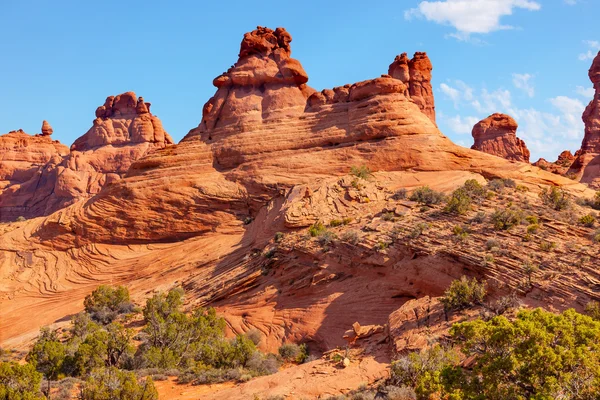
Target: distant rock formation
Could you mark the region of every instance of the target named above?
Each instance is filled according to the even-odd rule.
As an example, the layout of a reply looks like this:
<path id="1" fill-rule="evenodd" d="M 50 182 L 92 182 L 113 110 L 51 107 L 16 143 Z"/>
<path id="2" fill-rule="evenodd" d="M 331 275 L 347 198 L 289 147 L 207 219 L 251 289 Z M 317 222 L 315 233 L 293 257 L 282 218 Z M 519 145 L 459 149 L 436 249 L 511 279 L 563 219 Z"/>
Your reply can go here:
<path id="1" fill-rule="evenodd" d="M 579 151 L 574 156 L 569 150 L 565 150 L 559 154 L 557 161 L 553 162 L 549 162 L 543 158 L 541 158 L 537 161 L 532 164 L 550 172 L 561 175 L 567 175 L 570 168 L 576 158 L 579 154 Z"/>
<path id="2" fill-rule="evenodd" d="M 165 132 L 159 119 L 148 112 L 150 103 L 146 103 L 132 92 L 128 92 L 115 97 L 109 96 L 104 105 L 96 110 L 96 119 L 88 132 L 76 140 L 70 149 L 56 141 L 51 141 L 52 128 L 46 120 L 42 123 L 42 135 L 31 136 L 19 130 L 0 137 L 0 221 L 9 221 L 21 216 L 28 218 L 47 215 L 80 199 L 85 198 L 97 193 L 105 186 L 120 179 L 127 171 L 132 163 L 155 149 L 162 148 L 173 142 L 169 135 Z"/>
<path id="3" fill-rule="evenodd" d="M 41 130 L 43 136 L 48 136 L 52 135 L 53 131 L 53 130 L 50 124 L 45 120 L 43 120 Z"/>
<path id="4" fill-rule="evenodd" d="M 431 83 L 431 77 L 432 65 L 430 60 L 425 52 L 416 52 L 411 60 L 409 60 L 407 54 L 403 53 L 395 58 L 388 70 L 388 74 L 393 78 L 401 80 L 408 87 L 407 94 L 431 120 L 435 125 L 435 107 L 433 91 Z"/>
<path id="5" fill-rule="evenodd" d="M 569 172 L 575 174 L 581 182 L 587 183 L 596 188 L 600 187 L 600 51 L 593 62 L 588 75 L 594 86 L 595 92 L 594 97 L 587 106 L 582 116 L 583 121 L 585 125 L 585 132 L 580 151 Z"/>
<path id="6" fill-rule="evenodd" d="M 474 145 L 470 148 L 510 160 L 529 163 L 530 153 L 524 141 L 516 137 L 516 133 L 518 126 L 517 122 L 511 117 L 505 114 L 495 113 L 477 123 L 472 130 L 472 135 L 475 141 Z"/>

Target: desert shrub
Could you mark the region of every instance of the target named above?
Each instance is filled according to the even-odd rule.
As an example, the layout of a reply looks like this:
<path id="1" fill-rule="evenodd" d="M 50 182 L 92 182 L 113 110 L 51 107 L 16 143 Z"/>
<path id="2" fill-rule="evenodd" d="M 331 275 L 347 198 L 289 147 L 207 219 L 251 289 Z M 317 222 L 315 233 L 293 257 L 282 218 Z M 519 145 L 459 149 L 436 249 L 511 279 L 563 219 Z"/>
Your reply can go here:
<path id="1" fill-rule="evenodd" d="M 28 363 L 22 365 L 16 362 L 0 362 L 0 399 L 5 400 L 41 400 L 45 398 L 40 393 L 40 385 L 43 375 L 36 371 L 35 367 Z"/>
<path id="2" fill-rule="evenodd" d="M 419 352 L 413 352 L 392 362 L 390 369 L 390 376 L 388 383 L 395 386 L 407 386 L 415 389 L 418 399 L 426 399 L 442 390 L 441 373 L 445 368 L 456 365 L 459 361 L 458 354 L 454 349 L 445 349 L 438 344 L 432 347 Z"/>
<path id="3" fill-rule="evenodd" d="M 151 378 L 148 377 L 142 381 L 138 380 L 133 372 L 123 371 L 113 367 L 108 368 L 100 368 L 93 371 L 92 372 L 83 385 L 80 396 L 80 400 L 110 400 L 114 399 L 127 400 L 158 400 L 158 394 Z"/>
<path id="4" fill-rule="evenodd" d="M 501 179 L 494 179 L 490 181 L 489 181 L 487 185 L 488 189 L 498 193 L 502 192 L 505 187 L 504 181 Z"/>
<path id="5" fill-rule="evenodd" d="M 520 302 L 517 296 L 513 292 L 512 294 L 505 296 L 500 297 L 499 299 L 489 305 L 488 308 L 495 315 L 502 315 L 509 311 L 519 307 L 520 306 Z"/>
<path id="6" fill-rule="evenodd" d="M 463 276 L 458 280 L 454 280 L 446 291 L 441 299 L 442 304 L 446 310 L 459 310 L 478 304 L 482 304 L 487 292 L 485 282 L 479 283 L 476 278 L 470 278 Z"/>
<path id="7" fill-rule="evenodd" d="M 569 197 L 567 192 L 554 186 L 550 188 L 546 188 L 541 191 L 540 196 L 544 204 L 549 206 L 558 211 L 563 210 L 569 207 L 570 203 Z"/>
<path id="8" fill-rule="evenodd" d="M 600 243 L 600 230 L 596 230 L 592 235 L 591 238 L 594 243 Z"/>
<path id="9" fill-rule="evenodd" d="M 26 221 L 26 218 L 22 217 L 24 216 L 19 216 L 16 218 L 16 222 L 21 222 Z"/>
<path id="10" fill-rule="evenodd" d="M 477 212 L 475 216 L 472 219 L 471 217 L 470 223 L 480 224 L 481 223 L 485 221 L 486 217 L 486 213 L 482 211 L 478 212 Z"/>
<path id="11" fill-rule="evenodd" d="M 517 186 L 516 182 L 512 179 L 508 178 L 505 178 L 501 181 L 503 181 L 504 185 L 505 186 L 509 188 L 516 188 Z"/>
<path id="12" fill-rule="evenodd" d="M 372 174 L 369 168 L 365 165 L 360 165 L 362 166 L 355 166 L 351 167 L 350 174 L 358 178 L 365 179 L 369 178 Z"/>
<path id="13" fill-rule="evenodd" d="M 284 233 L 280 232 L 276 232 L 274 237 L 274 241 L 277 243 L 281 242 L 282 241 L 284 237 Z"/>
<path id="14" fill-rule="evenodd" d="M 495 239 L 488 239 L 486 242 L 486 249 L 489 251 L 496 250 L 494 249 L 499 249 L 501 245 L 499 241 Z"/>
<path id="15" fill-rule="evenodd" d="M 263 354 L 259 352 L 254 352 L 251 356 L 247 362 L 246 367 L 250 372 L 252 376 L 257 376 L 268 375 L 273 374 L 277 372 L 280 366 L 280 362 L 275 354 Z"/>
<path id="16" fill-rule="evenodd" d="M 409 238 L 414 239 L 418 238 L 422 233 L 429 229 L 429 225 L 427 223 L 421 222 L 417 224 L 416 224 L 408 234 Z"/>
<path id="17" fill-rule="evenodd" d="M 531 286 L 532 284 L 532 279 L 534 274 L 539 270 L 539 266 L 535 265 L 529 261 L 526 261 L 523 265 L 523 271 L 526 275 L 528 280 L 528 285 Z"/>
<path id="18" fill-rule="evenodd" d="M 548 241 L 546 240 L 542 240 L 540 243 L 540 248 L 542 251 L 549 252 L 553 251 L 557 246 L 555 242 Z"/>
<path id="19" fill-rule="evenodd" d="M 589 316 L 595 320 L 600 321 L 600 303 L 597 301 L 591 301 L 586 304 L 585 309 L 585 313 Z"/>
<path id="20" fill-rule="evenodd" d="M 310 236 L 312 237 L 316 237 L 326 231 L 326 227 L 325 226 L 321 221 L 318 221 L 309 227 L 308 231 Z"/>
<path id="21" fill-rule="evenodd" d="M 289 362 L 294 362 L 301 363 L 305 361 L 308 356 L 308 350 L 305 344 L 298 345 L 293 343 L 287 343 L 289 344 L 284 344 L 279 348 L 278 352 L 282 359 Z"/>
<path id="22" fill-rule="evenodd" d="M 330 227 L 337 227 L 343 225 L 343 221 L 339 219 L 334 219 L 330 221 L 329 224 Z"/>
<path id="23" fill-rule="evenodd" d="M 453 192 L 447 201 L 446 207 L 443 209 L 447 212 L 460 215 L 467 213 L 471 209 L 472 199 L 461 187 Z"/>
<path id="24" fill-rule="evenodd" d="M 491 220 L 493 224 L 495 229 L 500 230 L 507 230 L 511 229 L 514 225 L 519 225 L 523 219 L 523 212 L 518 208 L 512 207 L 505 209 L 501 210 L 495 210 L 491 217 Z"/>
<path id="25" fill-rule="evenodd" d="M 527 233 L 529 234 L 533 234 L 537 233 L 539 229 L 539 225 L 537 224 L 532 224 L 527 227 Z"/>
<path id="26" fill-rule="evenodd" d="M 26 360 L 38 371 L 42 373 L 48 382 L 46 393 L 50 391 L 50 382 L 58 379 L 62 371 L 66 356 L 66 350 L 64 345 L 59 341 L 56 333 L 46 328 L 42 328 L 39 336 L 31 351 L 27 355 Z"/>
<path id="27" fill-rule="evenodd" d="M 537 216 L 533 215 L 529 215 L 524 219 L 530 224 L 539 224 L 539 220 Z"/>
<path id="28" fill-rule="evenodd" d="M 427 186 L 423 186 L 425 187 L 420 187 L 415 189 L 410 196 L 410 200 L 426 205 L 433 205 L 438 204 L 442 202 L 444 198 L 444 194 L 440 192 L 434 191 Z"/>
<path id="29" fill-rule="evenodd" d="M 384 250 L 388 248 L 390 244 L 389 242 L 383 240 L 379 240 L 376 245 L 375 248 L 380 251 Z"/>
<path id="30" fill-rule="evenodd" d="M 381 215 L 381 219 L 385 221 L 393 221 L 395 218 L 395 214 L 392 212 L 386 212 Z"/>
<path id="31" fill-rule="evenodd" d="M 111 322 L 120 314 L 133 312 L 134 306 L 130 299 L 128 289 L 123 286 L 115 286 L 101 285 L 84 299 L 84 306 L 85 310 L 94 320 L 103 324 L 107 324 Z"/>
<path id="32" fill-rule="evenodd" d="M 441 373 L 441 399 L 451 394 L 454 399 L 592 399 L 600 397 L 600 322 L 569 309 L 561 314 L 554 314 L 540 309 L 520 311 L 513 322 L 501 315 L 487 321 L 479 320 L 454 324 L 450 331 L 453 341 L 460 343 L 462 352 L 470 360 L 470 367 L 466 369 L 457 364 L 447 366 Z M 565 393 L 571 394 L 564 398 Z"/>
<path id="33" fill-rule="evenodd" d="M 318 243 L 323 247 L 326 247 L 332 244 L 337 237 L 333 232 L 325 230 L 325 231 L 319 234 L 317 238 Z"/>
<path id="34" fill-rule="evenodd" d="M 592 214 L 588 214 L 579 218 L 578 222 L 583 225 L 587 227 L 593 227 L 596 221 L 596 219 Z"/>
<path id="35" fill-rule="evenodd" d="M 459 240 L 463 240 L 467 238 L 469 235 L 469 229 L 460 225 L 456 225 L 453 229 L 453 233 L 455 237 Z"/>
<path id="36" fill-rule="evenodd" d="M 407 198 L 407 189 L 403 188 L 400 188 L 402 189 L 398 189 L 392 196 L 392 199 L 397 200 L 402 200 Z"/>
<path id="37" fill-rule="evenodd" d="M 401 386 L 401 387 L 389 385 L 382 390 L 386 393 L 386 400 L 417 400 L 417 396 L 414 390 L 407 386 Z"/>
<path id="38" fill-rule="evenodd" d="M 354 230 L 349 230 L 344 232 L 341 236 L 341 240 L 350 243 L 354 245 L 358 244 L 360 238 L 359 235 L 358 231 Z"/>
<path id="39" fill-rule="evenodd" d="M 485 199 L 487 191 L 477 180 L 473 179 L 469 179 L 463 184 L 462 188 L 467 195 L 475 202 L 479 202 L 484 199 Z"/>
<path id="40" fill-rule="evenodd" d="M 261 342 L 262 338 L 262 334 L 258 329 L 254 328 L 245 333 L 245 336 L 249 338 L 255 345 L 257 345 Z"/>

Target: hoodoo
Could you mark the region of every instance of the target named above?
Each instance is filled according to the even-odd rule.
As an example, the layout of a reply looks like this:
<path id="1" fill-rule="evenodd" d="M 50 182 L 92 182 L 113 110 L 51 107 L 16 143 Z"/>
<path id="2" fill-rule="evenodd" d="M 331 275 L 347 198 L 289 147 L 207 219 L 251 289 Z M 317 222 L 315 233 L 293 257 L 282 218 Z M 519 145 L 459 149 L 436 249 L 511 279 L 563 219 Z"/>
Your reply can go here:
<path id="1" fill-rule="evenodd" d="M 472 130 L 472 135 L 475 141 L 471 148 L 477 150 L 513 161 L 529 162 L 530 154 L 524 141 L 516 136 L 518 125 L 513 118 L 505 114 L 495 113 L 477 123 Z"/>

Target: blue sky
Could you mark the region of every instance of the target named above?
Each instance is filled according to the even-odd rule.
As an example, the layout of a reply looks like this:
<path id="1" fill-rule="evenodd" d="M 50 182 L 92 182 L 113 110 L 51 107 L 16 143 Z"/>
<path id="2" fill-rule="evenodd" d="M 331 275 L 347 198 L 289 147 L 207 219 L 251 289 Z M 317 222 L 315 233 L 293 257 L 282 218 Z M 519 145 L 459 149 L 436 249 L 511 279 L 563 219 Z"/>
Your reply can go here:
<path id="1" fill-rule="evenodd" d="M 562 149 L 577 150 L 583 136 L 581 113 L 593 95 L 587 73 L 593 57 L 600 49 L 599 2 L 595 0 L 521 0 L 365 1 L 246 2 L 157 1 L 131 2 L 105 0 L 101 2 L 59 0 L 53 1 L 1 1 L 0 11 L 0 134 L 20 128 L 30 133 L 40 132 L 41 120 L 47 119 L 54 128 L 54 138 L 68 145 L 88 130 L 94 118 L 94 112 L 107 96 L 132 90 L 154 104 L 151 111 L 161 118 L 166 129 L 177 141 L 200 122 L 202 105 L 214 94 L 213 79 L 235 62 L 243 34 L 259 25 L 272 27 L 283 26 L 291 33 L 293 56 L 301 61 L 309 76 L 309 85 L 318 90 L 380 76 L 399 52 L 427 51 L 434 65 L 433 80 L 439 128 L 457 143 L 467 146 L 472 145 L 471 128 L 475 122 L 496 111 L 510 113 L 520 124 L 518 134 L 530 146 L 533 161 L 541 156 L 554 160 Z"/>

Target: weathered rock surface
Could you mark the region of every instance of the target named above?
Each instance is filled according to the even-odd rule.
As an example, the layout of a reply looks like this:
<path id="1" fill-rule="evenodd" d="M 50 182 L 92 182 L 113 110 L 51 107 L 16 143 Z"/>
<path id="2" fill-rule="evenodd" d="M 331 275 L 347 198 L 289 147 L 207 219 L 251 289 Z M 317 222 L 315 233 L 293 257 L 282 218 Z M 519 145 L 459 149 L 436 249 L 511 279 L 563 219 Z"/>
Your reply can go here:
<path id="1" fill-rule="evenodd" d="M 65 146 L 51 140 L 52 129 L 46 120 L 42 125 L 42 135 L 31 136 L 21 132 L 12 132 L 0 137 L 0 221 L 9 221 L 21 216 L 28 218 L 47 215 L 76 201 L 98 193 L 103 187 L 120 179 L 128 170 L 132 162 L 155 150 L 173 142 L 170 136 L 165 132 L 159 119 L 149 113 L 149 103 L 144 103 L 143 98 L 137 99 L 134 92 L 128 92 L 121 95 L 107 98 L 106 103 L 96 111 L 97 118 L 88 132 L 76 140 L 69 151 Z"/>
<path id="2" fill-rule="evenodd" d="M 52 135 L 53 131 L 53 130 L 50 124 L 45 120 L 43 120 L 41 130 L 43 136 L 47 136 Z"/>
<path id="3" fill-rule="evenodd" d="M 394 62 L 389 66 L 388 73 L 391 77 L 402 81 L 408 88 L 407 94 L 431 120 L 435 125 L 435 107 L 433 91 L 431 83 L 431 72 L 433 68 L 430 60 L 425 52 L 416 52 L 411 60 L 409 60 L 407 54 L 403 53 L 395 58 Z"/>
<path id="4" fill-rule="evenodd" d="M 318 350 L 345 345 L 343 334 L 357 321 L 363 326 L 388 324 L 391 314 L 411 299 L 440 296 L 451 281 L 466 273 L 481 271 L 483 239 L 476 246 L 448 242 L 452 231 L 440 225 L 416 239 L 392 236 L 410 232 L 425 214 L 410 202 L 389 200 L 396 189 L 427 186 L 448 192 L 463 184 L 466 179 L 512 178 L 533 192 L 542 185 L 561 185 L 574 194 L 591 194 L 584 186 L 524 163 L 513 163 L 494 156 L 455 145 L 438 130 L 430 118 L 422 112 L 404 81 L 388 75 L 317 93 L 306 86 L 308 77 L 299 62 L 291 58 L 290 37 L 284 30 L 260 28 L 245 35 L 236 65 L 215 80 L 216 93 L 204 108 L 199 126 L 191 131 L 181 143 L 150 152 L 133 163 L 123 178 L 110 185 L 98 185 L 99 193 L 43 218 L 3 226 L 0 254 L 0 318 L 3 322 L 0 341 L 8 343 L 81 309 L 83 298 L 100 283 L 127 284 L 136 299 L 142 300 L 151 290 L 183 285 L 194 304 L 215 306 L 227 320 L 231 334 L 256 327 L 265 334 L 264 348 L 275 349 L 284 341 L 312 341 Z M 75 143 L 68 160 L 76 165 L 79 158 L 92 165 L 86 155 L 134 145 L 121 143 L 127 137 L 118 120 L 129 121 L 127 132 L 145 115 L 144 103 L 131 94 L 108 100 L 97 112 L 99 120 L 89 132 L 88 140 Z M 327 221 L 349 218 L 360 240 L 356 245 L 341 241 L 326 252 L 316 241 L 303 241 L 301 228 L 320 220 Z M 484 270 L 486 277 L 516 285 L 522 281 L 521 265 L 498 263 Z M 372 170 L 373 180 L 362 183 L 348 175 L 351 167 L 363 165 Z M 581 287 L 575 295 L 558 286 L 562 296 L 589 297 L 587 284 L 578 282 Z M 377 216 L 383 212 L 407 213 L 396 223 Z M 275 232 L 283 232 L 291 239 L 273 244 Z M 391 243 L 385 251 L 379 251 L 378 242 Z M 35 311 L 36 320 L 19 318 Z M 157 140 L 154 131 L 139 135 Z M 67 175 L 78 172 L 65 164 Z M 566 279 L 551 282 L 562 286 Z"/>
<path id="5" fill-rule="evenodd" d="M 576 158 L 579 154 L 579 150 L 574 156 L 569 150 L 564 150 L 566 151 L 562 151 L 555 162 L 549 162 L 543 158 L 541 158 L 537 161 L 531 164 L 553 173 L 562 175 L 566 175 Z"/>
<path id="6" fill-rule="evenodd" d="M 600 188 L 600 51 L 593 62 L 588 74 L 589 77 L 594 86 L 595 92 L 594 97 L 587 106 L 582 116 L 583 121 L 585 125 L 585 132 L 581 147 L 576 158 L 571 167 L 570 172 L 574 174 L 582 182 L 596 188 Z"/>
<path id="7" fill-rule="evenodd" d="M 524 141 L 516 137 L 516 133 L 518 125 L 514 119 L 505 114 L 495 113 L 477 123 L 472 130 L 472 135 L 476 143 L 470 148 L 510 160 L 529 163 L 530 153 Z"/>

